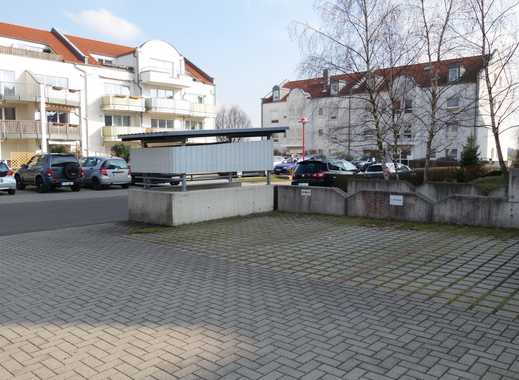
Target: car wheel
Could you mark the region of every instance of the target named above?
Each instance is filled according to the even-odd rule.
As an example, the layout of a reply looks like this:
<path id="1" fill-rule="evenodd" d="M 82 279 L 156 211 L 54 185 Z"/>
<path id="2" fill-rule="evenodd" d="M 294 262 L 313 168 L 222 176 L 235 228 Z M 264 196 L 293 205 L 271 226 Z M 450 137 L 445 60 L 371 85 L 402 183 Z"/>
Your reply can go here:
<path id="1" fill-rule="evenodd" d="M 16 188 L 19 190 L 24 190 L 25 188 L 25 184 L 23 182 L 22 178 L 18 175 L 15 176 L 16 184 Z"/>
<path id="2" fill-rule="evenodd" d="M 15 189 L 9 189 L 8 192 L 9 195 L 15 195 L 16 191 Z"/>
<path id="3" fill-rule="evenodd" d="M 81 190 L 81 186 L 78 184 L 71 186 L 71 191 L 75 192 L 79 192 Z"/>
<path id="4" fill-rule="evenodd" d="M 124 184 L 120 186 L 124 189 L 128 189 L 129 188 L 129 184 Z"/>
<path id="5" fill-rule="evenodd" d="M 37 177 L 36 182 L 37 191 L 40 193 L 45 193 L 49 191 L 49 186 L 46 184 L 44 182 L 41 178 L 42 177 Z"/>
<path id="6" fill-rule="evenodd" d="M 98 178 L 97 177 L 93 177 L 92 180 L 92 188 L 95 190 L 101 190 L 102 188 L 101 184 Z"/>

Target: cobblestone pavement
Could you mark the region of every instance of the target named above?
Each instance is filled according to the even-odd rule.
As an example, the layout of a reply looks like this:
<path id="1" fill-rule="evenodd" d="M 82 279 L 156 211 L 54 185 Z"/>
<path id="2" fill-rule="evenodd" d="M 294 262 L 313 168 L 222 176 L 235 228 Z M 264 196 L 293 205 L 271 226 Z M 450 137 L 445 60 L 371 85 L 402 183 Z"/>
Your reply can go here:
<path id="1" fill-rule="evenodd" d="M 271 215 L 193 225 L 151 234 L 127 234 L 125 227 L 112 224 L 0 237 L 0 378 L 53 378 L 260 379 L 434 379 L 519 378 L 519 324 L 512 303 L 516 296 L 518 240 L 500 240 L 482 236 L 458 236 L 441 233 L 394 230 L 350 225 L 332 217 Z M 438 301 L 462 284 L 456 297 L 484 289 L 468 309 Z M 499 303 L 512 308 L 479 309 L 484 294 L 505 295 Z M 439 283 L 438 294 L 429 300 L 416 297 L 429 294 L 420 290 Z"/>

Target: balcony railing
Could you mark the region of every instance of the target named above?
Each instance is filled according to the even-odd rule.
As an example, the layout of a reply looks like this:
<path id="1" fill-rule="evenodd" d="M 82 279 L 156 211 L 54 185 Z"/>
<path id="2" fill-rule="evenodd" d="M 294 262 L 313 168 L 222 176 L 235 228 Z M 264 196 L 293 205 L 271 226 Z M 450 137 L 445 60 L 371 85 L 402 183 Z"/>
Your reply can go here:
<path id="1" fill-rule="evenodd" d="M 141 112 L 145 112 L 145 102 L 143 98 L 139 97 L 135 97 L 114 95 L 108 95 L 102 97 L 102 111 L 118 111 Z"/>
<path id="2" fill-rule="evenodd" d="M 38 102 L 40 98 L 40 86 L 37 84 L 26 82 L 2 82 L 0 84 L 0 100 L 7 101 L 15 101 Z M 45 89 L 45 99 L 47 103 L 65 105 L 76 107 L 80 106 L 80 93 L 78 90 L 74 90 L 52 86 L 47 86 Z"/>
<path id="3" fill-rule="evenodd" d="M 39 101 L 40 93 L 39 86 L 30 83 L 20 82 L 0 82 L 0 99 L 6 101 L 22 101 L 35 102 Z"/>
<path id="4" fill-rule="evenodd" d="M 45 93 L 47 103 L 65 105 L 76 107 L 80 106 L 80 93 L 78 90 L 74 90 L 70 89 L 53 86 L 46 86 L 46 95 Z"/>
<path id="5" fill-rule="evenodd" d="M 174 75 L 170 72 L 158 69 L 152 68 L 146 68 L 140 72 L 140 76 L 143 83 L 155 85 L 159 85 L 166 86 L 184 88 L 191 87 L 193 84 L 193 79 L 186 75 Z"/>
<path id="6" fill-rule="evenodd" d="M 58 61 L 62 60 L 60 56 L 56 54 L 52 53 L 42 52 L 26 49 L 3 46 L 0 46 L 0 54 L 5 54 L 21 56 L 42 59 Z"/>
<path id="7" fill-rule="evenodd" d="M 129 134 L 142 133 L 146 132 L 145 128 L 140 127 L 136 126 L 128 126 L 124 127 L 118 126 L 105 126 L 102 130 L 102 134 L 104 142 L 113 142 L 120 141 L 119 135 Z"/>
<path id="8" fill-rule="evenodd" d="M 146 101 L 146 110 L 153 113 L 163 113 L 197 117 L 214 117 L 216 114 L 216 107 L 213 105 L 192 103 L 185 100 L 180 100 L 165 98 L 148 98 Z"/>
<path id="9" fill-rule="evenodd" d="M 41 139 L 41 122 L 36 120 L 0 120 L 0 139 Z M 47 128 L 47 138 L 54 140 L 71 140 L 73 141 L 80 140 L 80 129 L 78 125 L 55 123 L 48 123 Z"/>

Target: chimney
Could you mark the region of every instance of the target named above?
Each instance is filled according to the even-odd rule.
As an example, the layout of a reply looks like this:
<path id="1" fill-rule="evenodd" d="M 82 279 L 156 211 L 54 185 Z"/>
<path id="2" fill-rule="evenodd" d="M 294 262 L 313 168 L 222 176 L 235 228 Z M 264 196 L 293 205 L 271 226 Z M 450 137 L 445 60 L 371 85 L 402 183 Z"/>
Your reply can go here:
<path id="1" fill-rule="evenodd" d="M 324 85 L 322 89 L 323 94 L 324 93 L 328 92 L 330 87 L 330 83 L 329 70 L 327 69 L 323 69 L 323 79 Z"/>

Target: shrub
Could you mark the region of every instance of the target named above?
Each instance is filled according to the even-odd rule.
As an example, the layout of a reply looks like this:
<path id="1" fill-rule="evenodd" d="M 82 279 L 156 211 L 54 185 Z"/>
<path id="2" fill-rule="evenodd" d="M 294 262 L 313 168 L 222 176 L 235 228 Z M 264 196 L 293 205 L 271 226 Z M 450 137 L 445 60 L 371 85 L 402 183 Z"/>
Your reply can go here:
<path id="1" fill-rule="evenodd" d="M 125 159 L 128 163 L 130 156 L 130 151 L 128 145 L 127 145 L 123 143 L 120 143 L 113 145 L 111 149 L 111 153 L 115 156 Z"/>
<path id="2" fill-rule="evenodd" d="M 461 165 L 464 167 L 468 167 L 478 165 L 480 162 L 480 158 L 479 147 L 477 144 L 475 136 L 471 135 L 467 139 L 467 141 L 463 148 L 461 155 Z"/>

